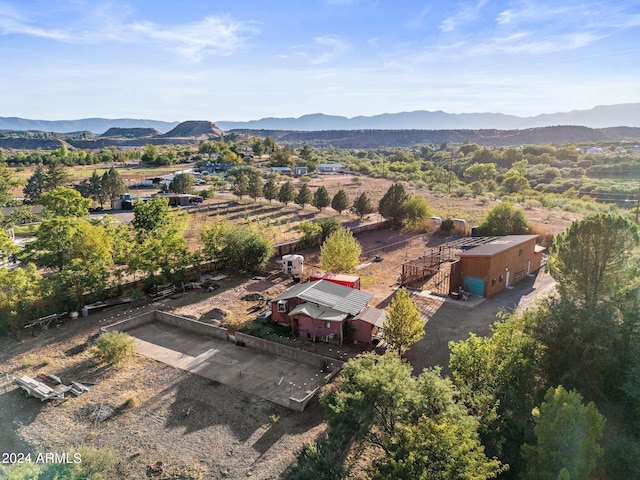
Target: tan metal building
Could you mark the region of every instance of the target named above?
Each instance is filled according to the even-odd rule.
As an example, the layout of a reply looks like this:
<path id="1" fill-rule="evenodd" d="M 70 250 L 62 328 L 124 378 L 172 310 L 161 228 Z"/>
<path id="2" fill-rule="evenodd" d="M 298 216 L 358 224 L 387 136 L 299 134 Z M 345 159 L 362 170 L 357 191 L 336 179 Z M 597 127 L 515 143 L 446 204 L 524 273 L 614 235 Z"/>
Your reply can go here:
<path id="1" fill-rule="evenodd" d="M 474 247 L 462 252 L 458 255 L 459 260 L 451 264 L 450 291 L 457 291 L 460 287 L 471 294 L 488 298 L 512 285 L 529 274 L 538 270 L 541 266 L 543 247 L 536 245 L 537 235 L 510 235 L 497 238 L 485 244 Z"/>

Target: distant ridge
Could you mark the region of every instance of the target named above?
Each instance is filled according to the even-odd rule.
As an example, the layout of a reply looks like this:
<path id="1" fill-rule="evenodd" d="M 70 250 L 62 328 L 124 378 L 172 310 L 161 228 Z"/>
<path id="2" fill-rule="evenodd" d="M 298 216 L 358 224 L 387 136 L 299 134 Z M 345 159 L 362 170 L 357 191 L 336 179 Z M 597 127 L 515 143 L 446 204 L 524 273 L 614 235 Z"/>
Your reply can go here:
<path id="1" fill-rule="evenodd" d="M 216 121 L 214 125 L 208 121 L 188 121 L 181 124 L 182 130 L 169 134 L 171 130 L 177 127 L 180 123 L 140 119 L 117 119 L 91 118 L 75 120 L 32 120 L 15 117 L 0 117 L 0 130 L 66 133 L 88 131 L 100 136 L 112 128 L 129 129 L 154 129 L 168 136 L 199 136 L 196 130 L 203 127 L 202 135 L 219 134 L 223 131 L 238 130 L 307 131 L 346 130 L 478 130 L 485 129 L 518 130 L 554 126 L 582 126 L 591 128 L 640 127 L 640 103 L 623 104 L 597 106 L 591 109 L 524 117 L 499 113 L 468 113 L 454 114 L 441 111 L 419 111 L 395 113 L 385 113 L 373 116 L 358 116 L 350 118 L 319 113 L 306 115 L 296 118 L 278 118 L 272 117 L 244 122 L 228 121 Z M 191 134 L 186 133 L 191 128 L 195 128 Z M 187 129 L 186 124 L 192 124 Z"/>
<path id="2" fill-rule="evenodd" d="M 45 120 L 33 120 L 16 117 L 0 117 L 0 130 L 31 131 L 38 131 L 60 133 L 65 133 L 87 131 L 97 134 L 103 134 L 111 128 L 149 128 L 157 130 L 162 134 L 174 128 L 180 122 L 168 122 L 152 120 L 138 119 L 118 119 L 90 118 L 74 120 L 57 120 L 53 121 Z"/>
<path id="3" fill-rule="evenodd" d="M 216 124 L 225 131 L 236 130 L 279 130 L 302 131 L 341 130 L 424 130 L 493 129 L 511 130 L 563 125 L 585 126 L 591 128 L 626 127 L 640 127 L 640 103 L 597 106 L 588 110 L 578 110 L 562 113 L 544 114 L 531 117 L 522 117 L 497 113 L 471 113 L 453 114 L 440 111 L 422 111 L 404 112 L 391 114 L 387 113 L 373 116 L 359 116 L 351 118 L 327 115 L 319 113 L 307 115 L 296 118 L 266 118 L 245 122 L 217 121 Z"/>

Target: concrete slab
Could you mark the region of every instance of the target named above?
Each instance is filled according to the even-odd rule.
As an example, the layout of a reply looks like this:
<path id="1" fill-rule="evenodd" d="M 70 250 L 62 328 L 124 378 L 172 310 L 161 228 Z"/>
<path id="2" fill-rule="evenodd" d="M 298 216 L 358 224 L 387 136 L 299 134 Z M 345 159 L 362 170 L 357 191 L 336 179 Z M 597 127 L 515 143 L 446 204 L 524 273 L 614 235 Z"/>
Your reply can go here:
<path id="1" fill-rule="evenodd" d="M 153 321 L 128 330 L 127 333 L 136 339 L 138 353 L 164 363 L 199 375 L 289 408 L 289 397 L 302 398 L 310 391 L 323 383 L 324 373 L 317 367 L 289 360 L 279 356 L 236 345 L 230 342 L 196 334 L 162 322 Z"/>
<path id="2" fill-rule="evenodd" d="M 416 292 L 415 295 L 422 297 L 440 301 L 442 302 L 449 303 L 465 307 L 472 308 L 482 303 L 486 300 L 484 297 L 480 297 L 473 295 L 469 296 L 468 300 L 457 300 L 450 297 L 446 297 L 441 295 L 436 295 L 427 290 L 419 292 Z"/>

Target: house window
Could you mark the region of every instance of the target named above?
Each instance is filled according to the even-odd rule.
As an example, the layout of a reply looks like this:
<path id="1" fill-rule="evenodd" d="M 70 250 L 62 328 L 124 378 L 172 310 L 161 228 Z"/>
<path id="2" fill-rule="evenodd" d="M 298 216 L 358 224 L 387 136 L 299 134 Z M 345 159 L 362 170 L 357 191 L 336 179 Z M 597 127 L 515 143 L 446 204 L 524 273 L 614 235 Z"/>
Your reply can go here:
<path id="1" fill-rule="evenodd" d="M 519 249 L 519 251 L 518 255 L 521 256 L 523 255 L 523 249 Z"/>
<path id="2" fill-rule="evenodd" d="M 330 322 L 326 322 L 325 327 L 326 329 L 330 329 L 331 325 L 331 323 Z"/>
<path id="3" fill-rule="evenodd" d="M 500 275 L 499 280 L 500 283 L 502 283 L 504 278 L 504 276 L 502 275 Z"/>
<path id="4" fill-rule="evenodd" d="M 282 300 L 277 303 L 277 308 L 278 312 L 282 313 L 286 313 L 288 310 L 288 304 L 286 300 Z"/>
<path id="5" fill-rule="evenodd" d="M 496 280 L 494 277 L 492 280 L 491 286 L 495 286 L 496 284 Z"/>

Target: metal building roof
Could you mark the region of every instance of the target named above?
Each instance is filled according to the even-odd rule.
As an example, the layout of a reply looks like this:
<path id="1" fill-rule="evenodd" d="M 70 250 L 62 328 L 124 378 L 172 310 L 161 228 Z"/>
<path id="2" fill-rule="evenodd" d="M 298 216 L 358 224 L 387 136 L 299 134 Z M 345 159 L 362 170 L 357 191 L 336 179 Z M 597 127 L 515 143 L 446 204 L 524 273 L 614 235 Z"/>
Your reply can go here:
<path id="1" fill-rule="evenodd" d="M 354 289 L 324 280 L 298 284 L 273 300 L 276 301 L 294 298 L 298 298 L 324 306 L 340 312 L 356 315 L 360 312 L 373 297 L 373 294 Z"/>
<path id="2" fill-rule="evenodd" d="M 505 236 L 497 237 L 489 242 L 469 249 L 459 254 L 460 257 L 493 256 L 504 251 L 506 251 L 538 238 L 538 235 L 509 235 Z"/>

